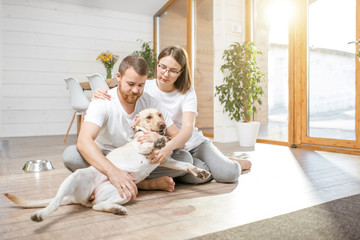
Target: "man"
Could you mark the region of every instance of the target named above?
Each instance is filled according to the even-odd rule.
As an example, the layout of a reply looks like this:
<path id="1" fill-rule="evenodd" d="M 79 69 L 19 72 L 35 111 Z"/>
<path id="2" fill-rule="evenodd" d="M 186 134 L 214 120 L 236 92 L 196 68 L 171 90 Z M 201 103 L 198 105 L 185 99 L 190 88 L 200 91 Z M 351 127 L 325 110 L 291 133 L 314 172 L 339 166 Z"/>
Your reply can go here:
<path id="1" fill-rule="evenodd" d="M 136 114 L 142 110 L 148 108 L 155 108 L 159 110 L 163 113 L 167 127 L 166 132 L 168 136 L 173 137 L 179 132 L 172 120 L 155 99 L 143 92 L 149 69 L 147 62 L 141 57 L 137 56 L 128 56 L 120 63 L 119 70 L 116 75 L 118 82 L 118 87 L 110 90 L 111 100 L 93 100 L 90 104 L 86 113 L 85 119 L 78 137 L 77 145 L 70 146 L 63 152 L 63 160 L 66 167 L 71 171 L 91 165 L 108 177 L 110 181 L 118 190 L 120 195 L 123 197 L 123 189 L 127 198 L 136 197 L 138 191 L 133 179 L 129 173 L 115 167 L 105 156 L 110 151 L 127 143 L 133 138 L 134 134 L 131 126 Z M 138 184 L 139 188 L 144 189 L 160 189 L 170 191 L 174 189 L 175 182 L 171 178 L 187 174 L 176 170 L 171 170 L 161 173 L 161 167 L 158 173 L 153 174 L 154 179 L 144 180 Z M 174 151 L 172 157 L 177 160 L 186 161 L 192 163 L 192 158 L 190 154 L 183 150 L 179 149 Z"/>

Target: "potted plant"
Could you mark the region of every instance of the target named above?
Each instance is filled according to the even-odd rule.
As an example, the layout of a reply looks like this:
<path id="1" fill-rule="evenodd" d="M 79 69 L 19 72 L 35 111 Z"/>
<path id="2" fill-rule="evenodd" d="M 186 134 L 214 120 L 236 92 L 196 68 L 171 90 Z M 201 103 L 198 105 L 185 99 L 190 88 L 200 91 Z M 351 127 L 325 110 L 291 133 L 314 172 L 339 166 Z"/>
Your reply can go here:
<path id="1" fill-rule="evenodd" d="M 153 49 L 150 45 L 150 42 L 143 42 L 142 47 L 141 45 L 141 50 L 137 51 L 135 51 L 131 54 L 136 55 L 143 57 L 147 62 L 149 66 L 149 74 L 147 78 L 149 78 L 150 79 L 155 77 L 154 70 L 155 72 L 156 62 L 156 54 L 155 54 Z M 143 41 L 139 39 L 137 41 L 141 42 Z"/>
<path id="2" fill-rule="evenodd" d="M 241 146 L 251 147 L 255 145 L 256 140 L 260 126 L 260 122 L 251 121 L 254 113 L 258 110 L 254 104 L 256 102 L 261 105 L 262 103 L 260 98 L 264 93 L 260 84 L 264 79 L 264 75 L 260 70 L 256 62 L 256 55 L 261 54 L 261 51 L 257 50 L 253 42 L 245 42 L 242 44 L 234 42 L 229 49 L 224 51 L 223 58 L 224 63 L 220 69 L 224 75 L 223 84 L 216 86 L 215 96 L 218 96 L 220 102 L 224 107 L 224 111 L 228 114 L 231 119 L 236 121 L 237 123 L 239 142 Z"/>
<path id="3" fill-rule="evenodd" d="M 107 79 L 111 79 L 113 77 L 112 74 L 113 74 L 112 71 L 114 64 L 118 61 L 119 57 L 118 55 L 114 55 L 108 51 L 107 52 L 103 52 L 97 56 L 96 60 L 98 60 L 103 63 L 105 68 L 106 68 L 106 77 Z"/>

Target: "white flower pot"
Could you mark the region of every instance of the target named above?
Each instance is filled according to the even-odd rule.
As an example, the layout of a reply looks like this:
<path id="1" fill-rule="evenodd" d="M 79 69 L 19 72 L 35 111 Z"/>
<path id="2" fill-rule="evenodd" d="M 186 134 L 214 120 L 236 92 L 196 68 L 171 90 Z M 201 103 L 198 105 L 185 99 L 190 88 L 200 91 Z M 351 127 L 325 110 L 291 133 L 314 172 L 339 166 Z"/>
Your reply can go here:
<path id="1" fill-rule="evenodd" d="M 258 134 L 260 127 L 260 122 L 257 122 L 251 121 L 249 122 L 237 122 L 236 124 L 238 136 L 238 138 L 240 146 L 245 147 L 254 147 L 256 142 L 257 136 L 258 138 Z"/>

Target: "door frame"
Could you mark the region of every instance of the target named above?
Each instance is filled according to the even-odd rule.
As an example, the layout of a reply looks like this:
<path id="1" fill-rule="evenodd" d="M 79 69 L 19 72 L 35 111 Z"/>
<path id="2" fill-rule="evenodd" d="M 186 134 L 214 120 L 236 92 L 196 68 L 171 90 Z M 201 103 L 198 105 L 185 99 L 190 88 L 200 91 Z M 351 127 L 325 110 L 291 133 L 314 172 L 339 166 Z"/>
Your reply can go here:
<path id="1" fill-rule="evenodd" d="M 348 140 L 332 139 L 307 136 L 308 128 L 307 124 L 308 114 L 308 62 L 307 30 L 308 22 L 307 24 L 308 14 L 308 1 L 296 0 L 297 7 L 296 5 L 297 12 L 295 20 L 295 47 L 295 62 L 294 76 L 295 84 L 295 113 L 294 128 L 296 129 L 294 132 L 294 145 L 307 145 L 337 148 L 343 148 L 348 149 L 351 151 L 359 151 L 360 145 L 360 96 L 360 62 L 356 60 L 356 82 L 355 125 L 356 141 Z M 357 22 L 360 20 L 360 4 L 357 4 L 356 8 Z M 359 26 L 357 26 L 356 35 L 356 39 L 360 38 Z M 358 45 L 356 49 L 358 50 Z"/>

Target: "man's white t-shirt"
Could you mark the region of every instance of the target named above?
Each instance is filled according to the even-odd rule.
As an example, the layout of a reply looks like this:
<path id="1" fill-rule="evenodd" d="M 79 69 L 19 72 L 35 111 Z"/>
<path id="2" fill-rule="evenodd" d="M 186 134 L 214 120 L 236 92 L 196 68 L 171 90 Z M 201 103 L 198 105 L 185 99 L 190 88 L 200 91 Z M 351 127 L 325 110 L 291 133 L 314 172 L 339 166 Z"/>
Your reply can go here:
<path id="1" fill-rule="evenodd" d="M 129 114 L 125 111 L 120 102 L 117 93 L 117 87 L 108 91 L 108 93 L 111 97 L 111 100 L 92 100 L 86 112 L 84 121 L 93 123 L 97 125 L 101 128 L 99 134 L 96 139 L 95 142 L 100 149 L 111 150 L 124 145 L 132 140 L 134 136 L 134 132 L 131 127 L 136 114 L 142 110 L 148 108 L 154 108 L 162 112 L 165 119 L 166 126 L 169 127 L 174 123 L 165 108 L 160 105 L 157 100 L 152 97 L 148 94 L 144 92 L 141 97 L 137 100 L 134 112 Z"/>
<path id="2" fill-rule="evenodd" d="M 184 95 L 176 90 L 172 92 L 168 93 L 161 91 L 158 87 L 155 79 L 153 80 L 147 80 L 145 86 L 144 92 L 148 93 L 153 97 L 167 110 L 178 129 L 181 129 L 182 125 L 182 116 L 183 112 L 193 112 L 197 115 L 197 100 L 195 91 L 193 88 L 189 89 Z M 203 141 L 209 138 L 204 137 L 201 131 L 196 128 L 194 128 L 192 136 L 185 145 L 184 149 L 189 151 L 195 148 L 200 145 Z"/>

